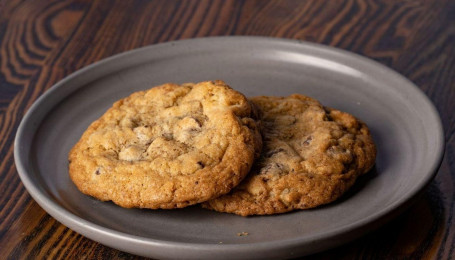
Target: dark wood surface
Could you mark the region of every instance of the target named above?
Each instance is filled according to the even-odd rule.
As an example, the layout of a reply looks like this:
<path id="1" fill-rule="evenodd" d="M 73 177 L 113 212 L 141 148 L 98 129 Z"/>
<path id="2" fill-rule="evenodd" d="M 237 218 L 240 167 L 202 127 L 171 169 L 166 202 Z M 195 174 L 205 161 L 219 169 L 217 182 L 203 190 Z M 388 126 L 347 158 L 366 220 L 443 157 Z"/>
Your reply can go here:
<path id="1" fill-rule="evenodd" d="M 34 0 L 0 0 L 0 255 L 0 259 L 43 258 L 133 259 L 138 257 L 109 248 L 84 237 L 63 226 L 40 208 L 27 192 L 18 177 L 13 158 L 13 146 L 15 133 L 22 117 L 33 102 L 47 89 L 64 77 L 82 67 L 109 56 L 131 49 L 156 43 L 187 38 L 222 35 L 256 35 L 299 39 L 339 47 L 371 58 L 392 68 L 410 79 L 426 93 L 435 104 L 441 115 L 445 131 L 446 153 L 439 173 L 421 198 L 406 212 L 380 229 L 343 246 L 308 257 L 310 259 L 347 259 L 358 258 L 377 259 L 402 258 L 447 259 L 455 257 L 455 223 L 454 219 L 455 173 L 455 1 L 443 0 L 418 0 L 400 1 L 358 0 L 267 1 L 259 0 L 229 1 L 209 1 L 83 0 L 66 1 Z"/>

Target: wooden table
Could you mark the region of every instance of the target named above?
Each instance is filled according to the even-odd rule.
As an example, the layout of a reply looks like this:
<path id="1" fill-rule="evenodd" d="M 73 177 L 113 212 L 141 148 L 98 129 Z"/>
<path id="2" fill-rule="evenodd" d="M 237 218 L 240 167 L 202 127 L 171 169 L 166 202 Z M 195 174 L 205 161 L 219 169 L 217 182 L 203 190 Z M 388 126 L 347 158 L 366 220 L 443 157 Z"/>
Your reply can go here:
<path id="1" fill-rule="evenodd" d="M 85 258 L 130 259 L 138 257 L 109 248 L 84 237 L 63 226 L 41 209 L 28 194 L 17 175 L 13 158 L 13 140 L 20 121 L 29 107 L 43 92 L 65 76 L 82 67 L 109 56 L 135 48 L 161 42 L 187 38 L 222 35 L 258 35 L 299 39 L 334 46 L 361 54 L 388 66 L 409 78 L 429 96 L 439 110 L 444 125 L 446 140 L 446 153 L 440 171 L 423 196 L 411 209 L 381 229 L 343 246 L 309 257 L 310 259 L 357 258 L 447 258 L 455 257 L 455 157 L 455 2 L 447 0 L 420 0 L 398 1 L 360 0 L 265 1 L 259 0 L 229 1 L 208 1 L 84 0 L 62 1 L 38 0 L 0 0 L 0 191 L 0 258 Z"/>

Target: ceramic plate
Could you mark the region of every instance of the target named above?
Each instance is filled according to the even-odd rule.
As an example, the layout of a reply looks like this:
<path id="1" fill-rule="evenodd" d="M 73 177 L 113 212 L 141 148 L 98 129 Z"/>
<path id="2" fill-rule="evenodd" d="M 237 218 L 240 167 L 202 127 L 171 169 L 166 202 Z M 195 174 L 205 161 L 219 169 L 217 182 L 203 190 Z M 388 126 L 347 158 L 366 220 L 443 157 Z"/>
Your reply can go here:
<path id="1" fill-rule="evenodd" d="M 30 194 L 49 214 L 68 227 L 89 238 L 111 247 L 135 254 L 159 258 L 288 258 L 317 252 L 349 241 L 377 227 L 406 208 L 433 178 L 440 164 L 444 148 L 443 131 L 437 111 L 425 95 L 412 83 L 391 70 L 373 61 L 345 51 L 320 45 L 281 39 L 250 37 L 215 37 L 164 43 L 127 52 L 101 61 L 80 70 L 59 82 L 37 100 L 24 117 L 17 133 L 14 154 L 19 175 Z M 350 192 L 336 202 L 319 208 L 272 216 L 244 217 L 201 209 L 197 206 L 176 210 L 157 210 L 123 209 L 110 202 L 101 202 L 80 193 L 69 179 L 67 154 L 90 123 L 103 114 L 113 102 L 134 92 L 167 82 L 194 82 L 221 79 L 248 96 L 263 95 L 285 96 L 296 92 L 316 98 L 325 105 L 351 113 L 368 124 L 378 148 L 376 166 L 369 174 L 359 180 Z M 248 232 L 247 236 L 237 236 L 242 232 Z"/>

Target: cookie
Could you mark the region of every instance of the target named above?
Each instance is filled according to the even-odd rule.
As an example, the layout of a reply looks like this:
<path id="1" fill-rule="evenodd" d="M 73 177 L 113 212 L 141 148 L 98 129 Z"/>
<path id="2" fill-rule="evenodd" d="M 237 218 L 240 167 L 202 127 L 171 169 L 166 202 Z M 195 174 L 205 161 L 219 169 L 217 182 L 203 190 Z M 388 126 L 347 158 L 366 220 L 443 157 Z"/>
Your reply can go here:
<path id="1" fill-rule="evenodd" d="M 299 209 L 306 209 L 329 203 L 337 199 L 353 185 L 357 177 L 369 171 L 375 163 L 376 149 L 369 131 L 366 125 L 349 114 L 337 110 L 323 107 L 317 100 L 301 95 L 295 94 L 288 97 L 257 97 L 250 99 L 262 112 L 262 118 L 264 145 L 261 155 L 245 180 L 228 194 L 204 203 L 203 207 L 222 212 L 234 213 L 243 216 L 281 213 Z"/>
<path id="2" fill-rule="evenodd" d="M 88 127 L 77 144 L 72 149 L 69 154 L 69 173 L 72 180 L 81 192 L 104 201 L 111 201 L 123 207 L 129 208 L 133 207 L 157 209 L 179 208 L 208 200 L 227 193 L 246 176 L 261 148 L 262 142 L 255 117 L 254 107 L 242 94 L 232 89 L 221 81 L 210 81 L 193 84 L 165 84 L 148 90 L 134 93 L 128 97 L 118 101 L 102 116 Z"/>

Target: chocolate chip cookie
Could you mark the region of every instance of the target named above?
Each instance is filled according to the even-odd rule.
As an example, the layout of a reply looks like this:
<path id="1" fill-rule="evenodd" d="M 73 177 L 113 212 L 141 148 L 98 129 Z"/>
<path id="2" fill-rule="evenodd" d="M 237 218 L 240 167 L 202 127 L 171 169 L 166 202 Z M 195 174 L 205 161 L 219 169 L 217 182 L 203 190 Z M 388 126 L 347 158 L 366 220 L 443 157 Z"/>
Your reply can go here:
<path id="1" fill-rule="evenodd" d="M 376 149 L 369 131 L 366 125 L 349 114 L 334 109 L 323 107 L 317 100 L 301 95 L 295 94 L 288 97 L 257 97 L 250 99 L 262 112 L 263 137 L 264 145 L 261 155 L 245 180 L 228 194 L 204 203 L 204 207 L 218 211 L 233 213 L 244 216 L 281 213 L 299 209 L 311 208 L 334 201 L 350 188 L 358 177 L 371 169 L 375 161 Z"/>
<path id="2" fill-rule="evenodd" d="M 156 208 L 170 209 L 183 207 L 208 200 L 227 193 L 243 179 L 251 168 L 255 155 L 259 154 L 262 144 L 261 138 L 257 125 L 254 106 L 240 93 L 234 90 L 221 81 L 210 81 L 194 84 L 165 84 L 148 90 L 134 93 L 128 97 L 118 101 L 102 116 L 90 125 L 81 138 L 69 153 L 69 172 L 71 178 L 80 191 L 104 201 L 111 201 L 123 207 Z"/>

